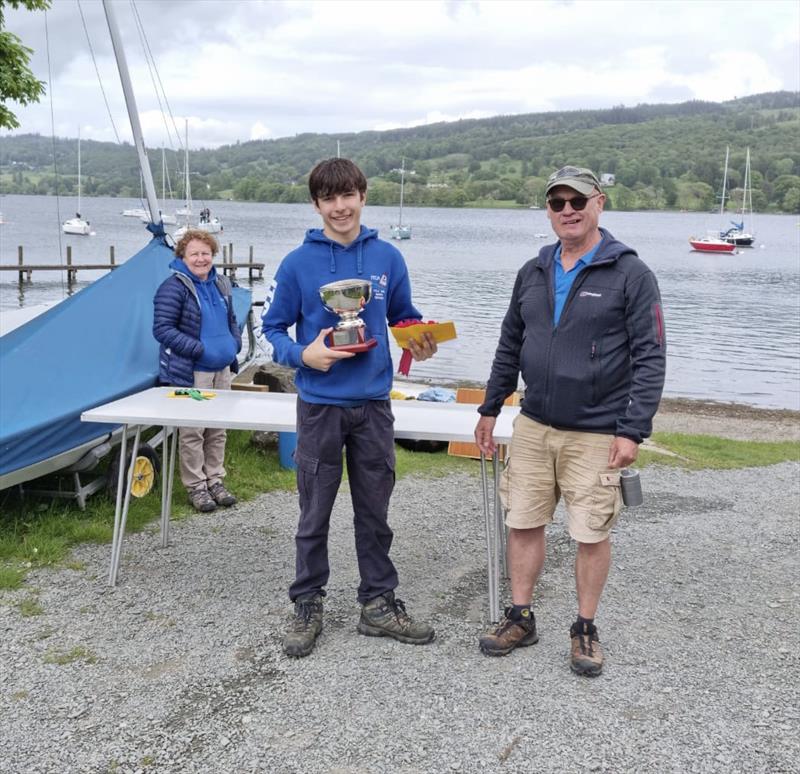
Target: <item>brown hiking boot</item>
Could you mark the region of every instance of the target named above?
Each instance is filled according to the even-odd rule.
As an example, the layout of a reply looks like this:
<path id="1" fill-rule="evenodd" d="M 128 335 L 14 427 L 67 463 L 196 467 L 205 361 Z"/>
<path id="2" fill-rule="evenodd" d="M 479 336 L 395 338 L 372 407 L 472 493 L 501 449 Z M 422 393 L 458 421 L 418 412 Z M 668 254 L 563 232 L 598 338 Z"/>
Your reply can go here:
<path id="1" fill-rule="evenodd" d="M 227 490 L 221 482 L 217 482 L 208 488 L 209 493 L 217 505 L 228 507 L 235 505 L 237 501 L 237 498 Z"/>
<path id="2" fill-rule="evenodd" d="M 217 506 L 205 485 L 201 485 L 188 491 L 188 496 L 191 504 L 194 509 L 201 512 L 210 512 L 215 510 Z"/>
<path id="3" fill-rule="evenodd" d="M 295 615 L 289 628 L 284 637 L 283 647 L 286 654 L 292 657 L 300 658 L 309 655 L 313 650 L 316 640 L 323 628 L 323 597 L 319 593 L 309 596 L 301 597 L 295 600 Z"/>
<path id="4" fill-rule="evenodd" d="M 516 648 L 528 646 L 537 643 L 539 639 L 536 627 L 535 617 L 532 610 L 526 608 L 516 615 L 513 607 L 509 606 L 505 609 L 504 618 L 495 629 L 485 634 L 479 638 L 479 648 L 485 655 L 494 656 L 502 656 L 506 655 Z"/>
<path id="5" fill-rule="evenodd" d="M 361 617 L 357 626 L 358 632 L 367 636 L 388 636 L 400 642 L 410 644 L 426 644 L 432 641 L 436 635 L 433 628 L 425 623 L 415 622 L 406 612 L 405 604 L 402 600 L 395 598 L 394 592 L 390 591 L 366 602 L 362 607 Z"/>
<path id="6" fill-rule="evenodd" d="M 572 671 L 577 674 L 592 677 L 600 675 L 603 665 L 604 658 L 596 627 L 592 624 L 582 624 L 575 622 L 570 628 L 571 644 L 571 661 L 570 666 Z"/>

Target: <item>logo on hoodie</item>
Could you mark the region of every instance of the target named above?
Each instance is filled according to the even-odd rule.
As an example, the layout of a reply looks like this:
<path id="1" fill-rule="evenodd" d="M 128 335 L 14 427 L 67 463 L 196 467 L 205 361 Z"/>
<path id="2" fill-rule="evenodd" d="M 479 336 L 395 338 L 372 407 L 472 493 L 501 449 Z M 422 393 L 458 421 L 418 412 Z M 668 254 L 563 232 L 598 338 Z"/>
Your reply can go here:
<path id="1" fill-rule="evenodd" d="M 383 300 L 385 296 L 385 289 L 388 283 L 388 278 L 385 273 L 380 276 L 374 275 L 370 278 L 373 284 L 373 298 L 377 300 Z"/>

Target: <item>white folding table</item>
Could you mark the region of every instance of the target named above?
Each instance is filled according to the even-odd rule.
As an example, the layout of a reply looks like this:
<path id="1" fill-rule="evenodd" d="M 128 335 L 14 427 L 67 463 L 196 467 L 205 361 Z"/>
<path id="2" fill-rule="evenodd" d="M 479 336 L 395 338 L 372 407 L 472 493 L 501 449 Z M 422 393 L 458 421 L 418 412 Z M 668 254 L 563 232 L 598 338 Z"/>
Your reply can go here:
<path id="1" fill-rule="evenodd" d="M 83 412 L 82 421 L 122 424 L 121 458 L 125 460 L 128 431 L 135 427 L 131 464 L 127 471 L 127 486 L 123 485 L 124 466 L 120 466 L 113 534 L 109 584 L 115 586 L 119 569 L 121 550 L 129 506 L 133 466 L 138 450 L 142 428 L 155 425 L 164 427 L 161 524 L 162 546 L 169 544 L 169 523 L 177 441 L 177 427 L 209 427 L 280 432 L 296 432 L 296 394 L 217 390 L 213 399 L 199 401 L 186 397 L 168 397 L 173 388 L 158 386 Z M 396 438 L 474 442 L 474 428 L 478 418 L 474 405 L 405 400 L 391 402 L 395 420 L 394 430 Z M 491 498 L 485 458 L 481 454 L 481 473 L 487 554 L 489 615 L 493 622 L 499 621 L 499 587 L 501 550 L 504 556 L 504 537 L 503 510 L 498 497 L 499 463 L 496 453 L 492 459 L 493 485 Z M 505 406 L 498 418 L 494 432 L 495 443 L 506 444 L 510 441 L 513 421 L 520 408 Z"/>

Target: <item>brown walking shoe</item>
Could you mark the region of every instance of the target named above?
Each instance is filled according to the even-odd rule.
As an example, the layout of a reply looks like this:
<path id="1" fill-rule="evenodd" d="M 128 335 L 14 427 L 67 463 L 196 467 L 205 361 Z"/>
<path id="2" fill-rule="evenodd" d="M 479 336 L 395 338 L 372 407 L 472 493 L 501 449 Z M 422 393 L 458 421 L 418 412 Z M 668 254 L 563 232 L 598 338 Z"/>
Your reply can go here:
<path id="1" fill-rule="evenodd" d="M 295 615 L 285 635 L 283 645 L 285 654 L 298 658 L 308 656 L 312 651 L 316 641 L 323 628 L 323 597 L 319 594 L 315 594 L 309 597 L 302 597 L 295 600 Z"/>
<path id="2" fill-rule="evenodd" d="M 215 510 L 217 506 L 205 485 L 201 485 L 188 491 L 188 496 L 191 504 L 194 509 L 201 512 L 210 512 Z"/>
<path id="3" fill-rule="evenodd" d="M 604 658 L 595 624 L 582 624 L 575 622 L 570 628 L 571 644 L 571 659 L 570 666 L 572 671 L 577 674 L 589 677 L 597 676 L 601 674 Z"/>
<path id="4" fill-rule="evenodd" d="M 413 621 L 406 611 L 405 604 L 402 600 L 395 598 L 394 592 L 390 591 L 366 602 L 362 607 L 361 615 L 356 631 L 367 636 L 387 636 L 403 643 L 412 644 L 428 644 L 435 638 L 435 630 L 427 624 Z"/>
<path id="5" fill-rule="evenodd" d="M 228 507 L 235 505 L 237 501 L 237 498 L 227 490 L 221 482 L 217 482 L 208 488 L 209 493 L 217 505 Z"/>
<path id="6" fill-rule="evenodd" d="M 502 656 L 506 655 L 516 648 L 528 646 L 537 643 L 539 639 L 536 627 L 535 617 L 533 611 L 527 608 L 516 614 L 513 607 L 509 606 L 505 609 L 504 618 L 494 629 L 479 638 L 479 647 L 484 654 L 490 656 Z"/>

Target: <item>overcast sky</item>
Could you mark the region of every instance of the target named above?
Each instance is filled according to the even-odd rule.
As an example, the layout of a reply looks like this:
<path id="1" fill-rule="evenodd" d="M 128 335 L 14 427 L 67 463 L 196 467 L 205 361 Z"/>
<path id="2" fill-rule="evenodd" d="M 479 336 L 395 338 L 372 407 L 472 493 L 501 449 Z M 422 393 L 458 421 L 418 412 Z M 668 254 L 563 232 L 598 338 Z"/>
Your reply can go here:
<path id="1" fill-rule="evenodd" d="M 174 117 L 181 128 L 188 117 L 190 147 L 213 147 L 242 140 L 276 138 L 305 132 L 344 133 L 507 114 L 695 100 L 721 101 L 767 91 L 800 89 L 800 4 L 797 0 L 725 1 L 679 0 L 588 0 L 410 0 L 300 1 L 218 0 L 126 0 L 115 2 L 147 145 L 177 147 L 176 139 L 168 137 L 134 18 L 136 8 Z M 38 78 L 51 84 L 41 104 L 24 107 L 12 104 L 24 131 L 52 135 L 51 96 L 55 135 L 88 138 L 110 141 L 116 139 L 92 60 L 93 51 L 119 135 L 129 141 L 131 136 L 101 0 L 56 0 L 48 13 L 6 9 L 6 27 L 36 51 L 31 62 Z M 84 32 L 81 11 L 87 24 L 91 49 Z M 49 35 L 49 76 L 46 31 Z"/>

